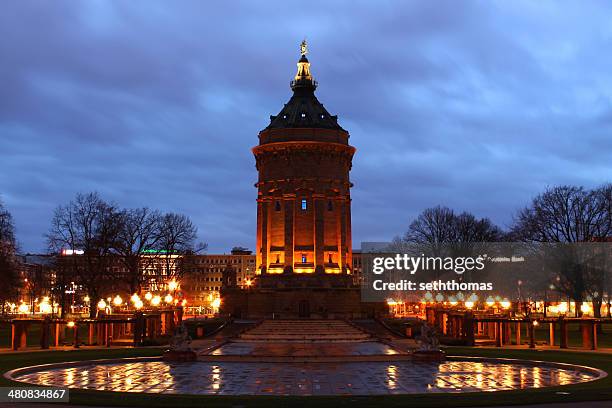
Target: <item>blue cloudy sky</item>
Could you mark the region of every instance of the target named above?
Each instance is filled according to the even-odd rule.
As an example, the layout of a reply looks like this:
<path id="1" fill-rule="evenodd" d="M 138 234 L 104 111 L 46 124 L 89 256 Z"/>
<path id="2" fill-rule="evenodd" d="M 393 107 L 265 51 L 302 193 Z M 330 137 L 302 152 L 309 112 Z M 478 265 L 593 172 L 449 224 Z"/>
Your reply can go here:
<path id="1" fill-rule="evenodd" d="M 42 251 L 52 211 L 80 191 L 95 191 L 125 207 L 145 206 L 188 214 L 198 226 L 200 239 L 210 244 L 210 252 L 223 252 L 235 245 L 254 247 L 255 224 L 256 172 L 250 148 L 257 143 L 257 134 L 290 97 L 289 81 L 294 74 L 300 40 L 308 38 L 313 75 L 319 82 L 317 96 L 351 134 L 351 143 L 358 148 L 352 172 L 354 242 L 388 239 L 402 232 L 423 208 L 441 204 L 487 217 L 506 227 L 517 210 L 548 185 L 565 184 L 595 186 L 612 179 L 612 10 L 611 2 L 567 1 L 368 1 L 135 1 L 34 1 L 14 0 L 3 3 L 0 19 L 0 195 L 15 218 L 18 236 L 24 251 Z"/>

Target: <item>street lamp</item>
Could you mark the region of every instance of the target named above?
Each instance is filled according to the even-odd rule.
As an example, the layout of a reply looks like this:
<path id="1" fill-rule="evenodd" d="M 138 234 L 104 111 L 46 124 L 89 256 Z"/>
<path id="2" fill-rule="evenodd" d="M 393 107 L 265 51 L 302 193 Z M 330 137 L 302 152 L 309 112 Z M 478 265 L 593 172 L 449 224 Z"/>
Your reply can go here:
<path id="1" fill-rule="evenodd" d="M 113 304 L 118 307 L 122 305 L 123 301 L 123 300 L 120 295 L 116 295 L 114 299 L 113 300 Z"/>

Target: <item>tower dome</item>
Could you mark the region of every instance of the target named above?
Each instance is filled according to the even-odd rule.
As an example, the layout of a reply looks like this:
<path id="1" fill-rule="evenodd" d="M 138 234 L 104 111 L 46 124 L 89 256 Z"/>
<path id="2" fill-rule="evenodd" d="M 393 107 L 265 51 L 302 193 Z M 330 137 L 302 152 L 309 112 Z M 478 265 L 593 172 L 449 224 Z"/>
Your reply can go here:
<path id="1" fill-rule="evenodd" d="M 297 64 L 298 69 L 296 74 L 290 85 L 293 92 L 293 95 L 278 114 L 270 117 L 270 123 L 265 129 L 305 128 L 317 128 L 343 130 L 337 120 L 337 116 L 330 114 L 318 100 L 314 93 L 318 85 L 311 74 L 310 67 L 310 63 L 306 56 L 307 52 L 307 45 L 304 40 L 301 45 L 301 56 Z"/>

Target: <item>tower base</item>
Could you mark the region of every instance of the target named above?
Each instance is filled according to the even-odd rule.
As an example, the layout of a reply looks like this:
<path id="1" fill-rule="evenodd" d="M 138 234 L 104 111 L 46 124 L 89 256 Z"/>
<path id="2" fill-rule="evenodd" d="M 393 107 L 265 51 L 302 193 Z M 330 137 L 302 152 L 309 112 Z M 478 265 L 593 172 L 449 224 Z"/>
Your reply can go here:
<path id="1" fill-rule="evenodd" d="M 361 289 L 357 287 L 341 288 L 311 288 L 307 287 L 263 288 L 259 287 L 246 289 L 234 288 L 226 288 L 221 290 L 221 301 L 220 314 L 224 316 L 238 318 L 269 319 L 289 319 L 302 318 L 325 319 L 349 319 L 372 318 L 385 315 L 387 311 L 386 303 L 361 303 Z"/>

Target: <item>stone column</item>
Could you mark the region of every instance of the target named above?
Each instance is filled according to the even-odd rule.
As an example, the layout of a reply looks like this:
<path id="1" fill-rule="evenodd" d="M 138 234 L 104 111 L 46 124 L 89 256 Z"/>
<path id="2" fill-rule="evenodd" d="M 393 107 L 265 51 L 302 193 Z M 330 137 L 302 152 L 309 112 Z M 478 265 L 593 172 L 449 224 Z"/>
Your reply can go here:
<path id="1" fill-rule="evenodd" d="M 142 345 L 144 337 L 144 332 L 146 328 L 145 325 L 145 320 L 143 316 L 142 312 L 136 312 L 134 316 L 133 331 L 133 345 L 136 347 Z"/>
<path id="2" fill-rule="evenodd" d="M 511 332 L 510 327 L 510 323 L 506 321 L 505 321 L 500 324 L 502 324 L 503 344 L 510 344 Z"/>
<path id="3" fill-rule="evenodd" d="M 549 325 L 549 344 L 550 346 L 554 346 L 555 340 L 554 341 L 555 333 L 555 327 L 553 322 L 550 322 Z"/>
<path id="4" fill-rule="evenodd" d="M 346 250 L 347 246 L 347 228 L 348 230 L 347 221 L 347 207 L 349 203 L 346 202 L 346 200 L 343 200 L 340 210 L 341 226 L 341 244 L 338 250 L 341 261 L 343 268 L 349 266 L 347 260 L 347 254 Z"/>
<path id="5" fill-rule="evenodd" d="M 346 247 L 347 251 L 346 260 L 346 265 L 351 271 L 353 273 L 352 268 L 353 270 L 352 257 L 352 233 L 351 210 L 351 199 L 349 193 L 347 193 L 346 201 L 347 203 L 346 219 L 347 231 L 347 236 Z M 349 187 L 348 186 L 347 191 Z"/>
<path id="6" fill-rule="evenodd" d="M 49 348 L 50 340 L 50 321 L 49 316 L 45 317 L 41 323 L 41 332 L 40 343 L 41 349 L 47 349 Z"/>
<path id="7" fill-rule="evenodd" d="M 560 348 L 564 348 L 564 349 L 568 348 L 568 328 L 567 323 L 563 316 L 562 315 L 559 319 L 560 337 Z"/>
<path id="8" fill-rule="evenodd" d="M 503 343 L 502 322 L 498 321 L 495 321 L 495 341 L 496 347 L 502 347 Z"/>
<path id="9" fill-rule="evenodd" d="M 324 210 L 323 206 L 324 202 L 324 196 L 317 194 L 312 194 L 313 210 L 313 226 L 314 240 L 313 238 L 314 246 L 314 265 L 316 273 L 324 273 L 324 266 L 325 262 L 324 255 Z"/>
<path id="10" fill-rule="evenodd" d="M 13 320 L 11 323 L 11 329 L 12 349 L 15 350 L 23 349 L 27 347 L 27 323 L 23 321 Z"/>
<path id="11" fill-rule="evenodd" d="M 597 348 L 597 339 L 596 326 L 592 320 L 587 320 L 580 323 L 582 335 L 583 348 L 594 350 L 598 349 Z"/>
<path id="12" fill-rule="evenodd" d="M 261 198 L 257 198 L 257 229 L 256 264 L 256 268 L 262 267 L 262 274 L 267 264 L 267 260 L 266 253 L 267 243 L 265 239 L 265 232 L 266 234 L 265 226 L 266 224 L 264 219 L 263 210 L 263 203 Z"/>
<path id="13" fill-rule="evenodd" d="M 463 324 L 463 333 L 467 346 L 475 346 L 474 325 L 473 312 L 467 312 L 464 317 Z"/>
<path id="14" fill-rule="evenodd" d="M 94 344 L 95 332 L 95 324 L 90 321 L 88 323 L 88 345 L 92 345 Z"/>
<path id="15" fill-rule="evenodd" d="M 79 348 L 79 334 L 78 325 L 75 321 L 75 324 L 73 328 L 73 345 L 75 348 Z"/>
<path id="16" fill-rule="evenodd" d="M 342 225 L 343 225 L 341 217 L 342 200 L 338 199 L 334 201 L 334 216 L 336 219 L 336 234 L 337 256 L 337 262 L 340 269 L 342 271 L 344 266 L 346 266 L 344 259 L 342 255 Z"/>
<path id="17" fill-rule="evenodd" d="M 290 195 L 286 195 L 284 199 L 284 222 L 285 233 L 284 244 L 284 264 L 293 267 L 295 263 L 294 256 L 294 232 L 295 202 L 295 194 Z"/>

